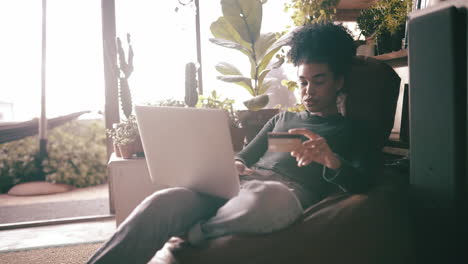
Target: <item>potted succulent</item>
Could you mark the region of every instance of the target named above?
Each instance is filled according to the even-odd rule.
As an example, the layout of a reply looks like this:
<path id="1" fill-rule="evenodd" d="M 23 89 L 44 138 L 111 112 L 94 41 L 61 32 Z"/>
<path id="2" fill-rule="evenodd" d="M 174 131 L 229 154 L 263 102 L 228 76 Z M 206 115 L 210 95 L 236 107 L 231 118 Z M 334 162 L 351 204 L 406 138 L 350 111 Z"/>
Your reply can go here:
<path id="1" fill-rule="evenodd" d="M 122 111 L 126 118 L 119 123 L 114 124 L 113 128 L 106 131 L 108 136 L 112 138 L 115 152 L 118 157 L 131 158 L 134 154 L 141 155 L 143 154 L 143 149 L 135 116 L 132 115 L 133 107 L 131 92 L 129 86 L 128 80 L 133 71 L 133 59 L 134 55 L 131 43 L 130 34 L 127 34 L 128 56 L 126 56 L 123 48 L 121 39 L 117 38 L 118 69 L 119 71 L 118 81 L 119 87 L 119 98 Z"/>
<path id="2" fill-rule="evenodd" d="M 405 28 L 407 15 L 411 7 L 411 0 L 383 0 L 376 2 L 368 9 L 362 10 L 357 20 L 358 26 L 368 42 L 372 41 L 376 44 L 377 50 L 377 54 L 382 54 L 402 49 L 402 40 L 405 34 Z"/>
<path id="3" fill-rule="evenodd" d="M 117 156 L 127 159 L 132 157 L 135 153 L 138 156 L 143 153 L 143 149 L 139 132 L 138 127 L 135 116 L 132 115 L 127 119 L 119 123 L 114 124 L 113 129 L 107 130 L 107 134 L 112 138 L 114 145 L 114 149 Z"/>
<path id="4" fill-rule="evenodd" d="M 272 84 L 274 79 L 267 77 L 268 73 L 273 69 L 280 67 L 285 59 L 279 58 L 275 63 L 271 63 L 276 54 L 288 41 L 288 37 L 279 37 L 279 34 L 273 33 L 260 33 L 261 30 L 263 5 L 266 1 L 254 0 L 222 0 L 221 2 L 223 15 L 211 24 L 210 30 L 215 38 L 210 39 L 211 42 L 224 47 L 238 50 L 248 58 L 250 63 L 250 76 L 244 76 L 236 66 L 227 62 L 221 62 L 216 65 L 216 70 L 222 75 L 217 78 L 226 82 L 233 83 L 242 87 L 248 91 L 252 98 L 243 103 L 250 110 L 238 112 L 240 120 L 248 131 L 248 139 L 252 138 L 266 121 L 278 112 L 278 109 L 263 109 L 269 102 L 267 91 Z"/>

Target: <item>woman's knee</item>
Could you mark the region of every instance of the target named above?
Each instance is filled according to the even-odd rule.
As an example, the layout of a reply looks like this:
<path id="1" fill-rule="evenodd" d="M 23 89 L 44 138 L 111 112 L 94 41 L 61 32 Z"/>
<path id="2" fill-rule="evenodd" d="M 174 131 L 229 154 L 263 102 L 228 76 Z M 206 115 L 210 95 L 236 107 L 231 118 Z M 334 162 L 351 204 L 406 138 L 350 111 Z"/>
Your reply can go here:
<path id="1" fill-rule="evenodd" d="M 174 188 L 169 188 L 160 190 L 155 192 L 144 199 L 142 203 L 156 203 L 168 200 L 179 201 L 187 200 L 192 198 L 197 195 L 195 192 L 189 189 L 180 187 L 172 187 Z"/>
<path id="2" fill-rule="evenodd" d="M 293 192 L 285 185 L 279 182 L 269 181 L 259 182 L 261 181 L 254 181 L 246 185 L 244 191 L 253 194 L 253 201 L 252 201 L 259 210 L 271 208 L 276 208 L 273 210 L 280 210 L 285 208 L 296 207 L 301 207 L 300 203 Z"/>
<path id="3" fill-rule="evenodd" d="M 279 217 L 281 218 L 294 219 L 301 215 L 303 210 L 299 201 L 290 189 L 282 183 L 270 181 L 263 182 L 254 182 L 248 186 L 246 186 L 245 192 L 249 193 L 251 198 L 249 211 L 253 212 L 256 216 L 260 215 L 262 219 L 274 219 Z"/>
<path id="4" fill-rule="evenodd" d="M 158 217 L 165 216 L 170 217 L 173 215 L 179 214 L 183 211 L 188 210 L 191 202 L 192 204 L 197 201 L 197 193 L 185 188 L 170 188 L 157 191 L 145 198 L 135 209 L 133 213 L 153 218 Z"/>

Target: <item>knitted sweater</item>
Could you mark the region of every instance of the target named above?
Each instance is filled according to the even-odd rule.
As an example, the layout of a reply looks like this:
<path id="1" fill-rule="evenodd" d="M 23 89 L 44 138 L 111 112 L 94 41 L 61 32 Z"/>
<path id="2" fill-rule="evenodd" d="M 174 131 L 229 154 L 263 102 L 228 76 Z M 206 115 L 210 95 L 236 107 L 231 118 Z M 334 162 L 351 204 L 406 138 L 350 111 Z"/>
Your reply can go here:
<path id="1" fill-rule="evenodd" d="M 273 171 L 313 193 L 324 196 L 338 188 L 354 193 L 365 192 L 374 182 L 380 159 L 380 152 L 376 146 L 376 133 L 372 133 L 371 129 L 361 122 L 353 121 L 346 118 L 339 114 L 323 117 L 312 115 L 308 111 L 299 113 L 283 112 L 270 119 L 254 139 L 240 152 L 236 155 L 236 159 L 241 161 L 248 166 L 252 166 Z M 304 167 L 298 167 L 295 158 L 291 156 L 289 152 L 267 152 L 268 145 L 267 132 L 285 132 L 293 128 L 305 128 L 325 138 L 332 151 L 341 159 L 342 167 L 336 171 L 314 162 Z M 307 140 L 304 136 L 303 141 Z"/>

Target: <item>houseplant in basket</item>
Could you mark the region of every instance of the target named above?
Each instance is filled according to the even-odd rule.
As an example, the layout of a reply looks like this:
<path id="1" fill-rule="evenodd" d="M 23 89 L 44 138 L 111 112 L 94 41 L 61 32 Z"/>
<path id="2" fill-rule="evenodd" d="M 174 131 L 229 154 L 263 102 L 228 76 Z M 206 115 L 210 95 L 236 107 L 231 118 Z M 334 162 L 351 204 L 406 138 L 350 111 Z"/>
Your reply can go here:
<path id="1" fill-rule="evenodd" d="M 222 0 L 221 2 L 223 15 L 210 25 L 210 30 L 215 38 L 210 39 L 211 42 L 223 47 L 235 49 L 239 51 L 246 56 L 250 63 L 250 76 L 244 76 L 240 70 L 235 66 L 227 62 L 221 62 L 216 65 L 216 70 L 222 75 L 217 77 L 220 80 L 238 85 L 242 87 L 253 97 L 243 103 L 250 111 L 239 111 L 239 117 L 243 125 L 248 131 L 248 139 L 257 133 L 260 127 L 270 118 L 278 112 L 278 109 L 267 110 L 263 109 L 269 102 L 267 91 L 272 84 L 273 79 L 266 77 L 272 69 L 280 67 L 284 61 L 283 57 L 279 59 L 274 63 L 271 63 L 276 54 L 287 42 L 289 38 L 281 37 L 275 33 L 260 33 L 261 29 L 263 5 L 266 1 L 254 0 Z"/>

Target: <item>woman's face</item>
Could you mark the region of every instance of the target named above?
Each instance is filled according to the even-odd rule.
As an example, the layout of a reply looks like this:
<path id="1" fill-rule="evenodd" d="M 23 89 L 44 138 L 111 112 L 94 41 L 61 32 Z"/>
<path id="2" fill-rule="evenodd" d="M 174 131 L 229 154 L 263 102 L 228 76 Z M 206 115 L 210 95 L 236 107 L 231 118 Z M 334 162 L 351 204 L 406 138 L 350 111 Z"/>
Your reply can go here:
<path id="1" fill-rule="evenodd" d="M 298 66 L 298 83 L 301 90 L 301 101 L 302 103 L 308 111 L 316 115 L 325 116 L 338 113 L 338 109 L 336 103 L 337 94 L 343 85 L 343 77 L 335 78 L 334 74 L 330 70 L 328 64 L 324 63 L 305 63 Z"/>

